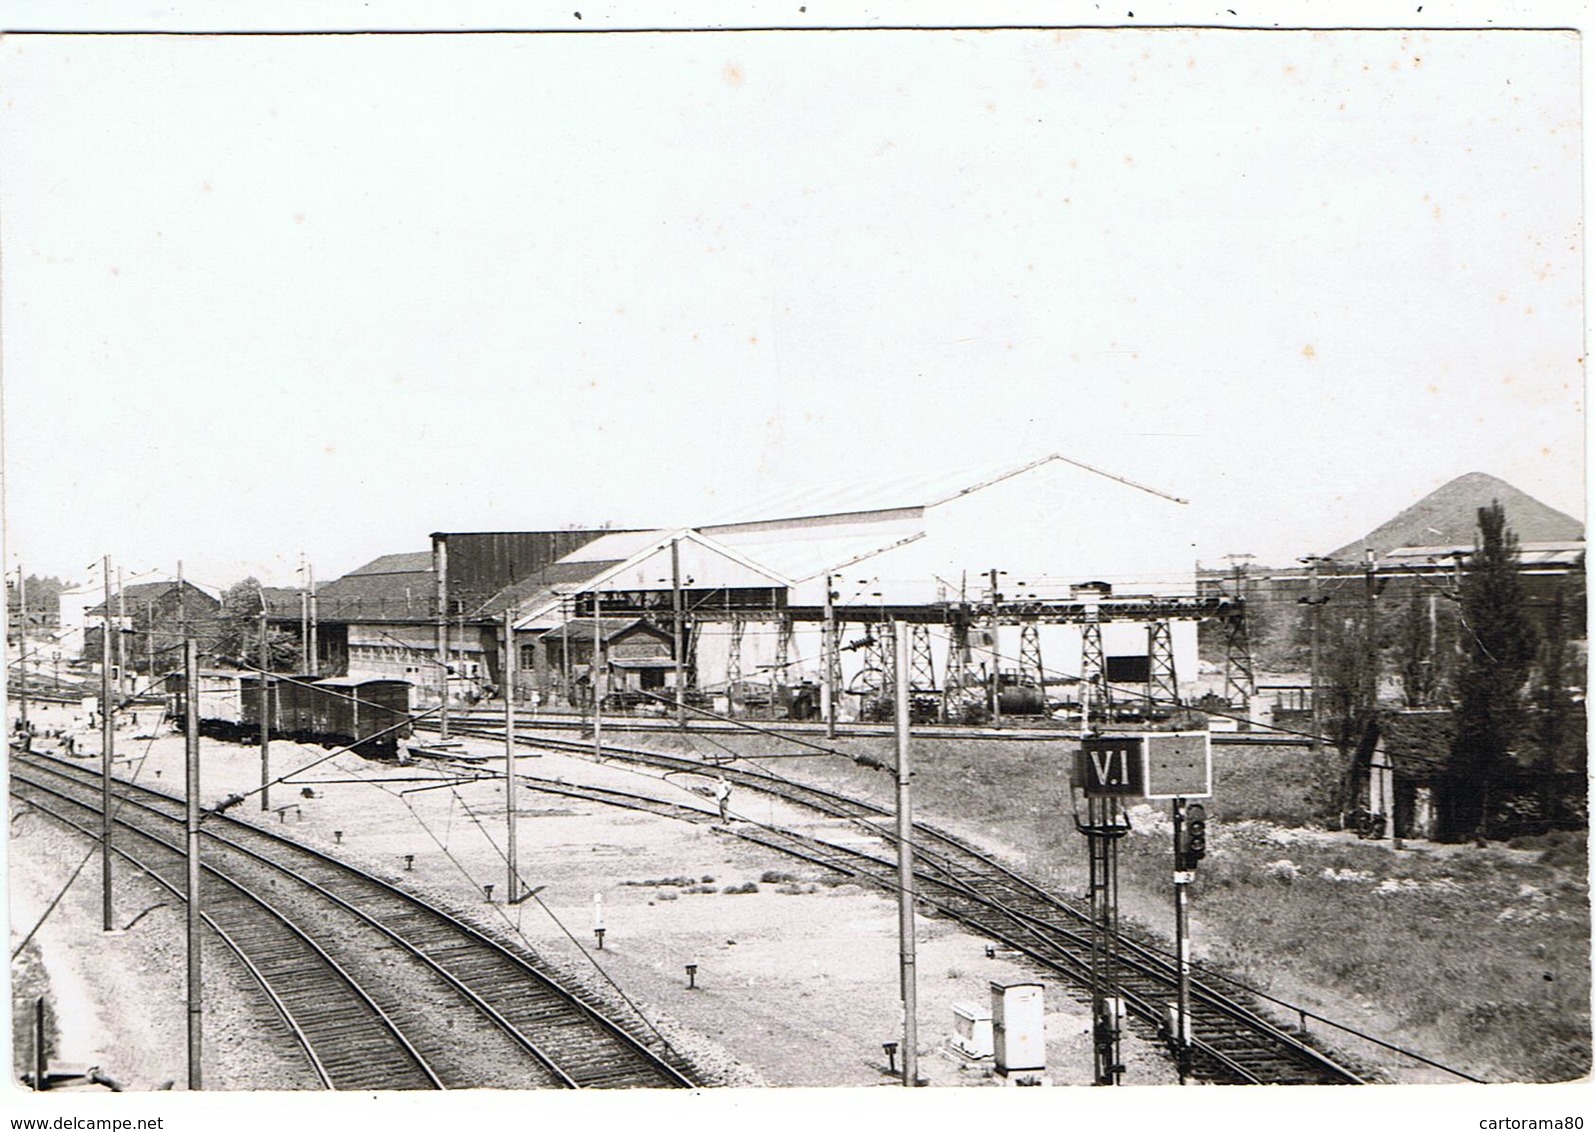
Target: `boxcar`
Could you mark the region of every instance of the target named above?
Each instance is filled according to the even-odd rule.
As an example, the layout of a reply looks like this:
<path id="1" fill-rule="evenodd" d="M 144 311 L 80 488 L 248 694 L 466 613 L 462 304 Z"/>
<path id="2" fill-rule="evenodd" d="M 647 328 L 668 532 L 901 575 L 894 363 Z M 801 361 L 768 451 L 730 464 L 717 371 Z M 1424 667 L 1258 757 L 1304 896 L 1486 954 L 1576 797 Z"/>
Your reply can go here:
<path id="1" fill-rule="evenodd" d="M 315 675 L 286 675 L 273 682 L 273 733 L 294 738 L 312 739 L 317 738 L 315 706 L 318 695 L 313 685 Z"/>
<path id="2" fill-rule="evenodd" d="M 314 708 L 318 735 L 323 738 L 349 742 L 364 755 L 394 758 L 399 740 L 409 735 L 410 683 L 402 680 L 358 677 L 337 677 L 318 681 Z"/>
<path id="3" fill-rule="evenodd" d="M 201 734 L 227 738 L 235 738 L 242 730 L 243 713 L 239 673 L 228 671 L 203 671 L 197 674 L 198 688 L 196 706 Z M 180 674 L 167 675 L 165 686 L 172 715 L 180 728 L 186 725 L 186 689 L 184 677 Z"/>

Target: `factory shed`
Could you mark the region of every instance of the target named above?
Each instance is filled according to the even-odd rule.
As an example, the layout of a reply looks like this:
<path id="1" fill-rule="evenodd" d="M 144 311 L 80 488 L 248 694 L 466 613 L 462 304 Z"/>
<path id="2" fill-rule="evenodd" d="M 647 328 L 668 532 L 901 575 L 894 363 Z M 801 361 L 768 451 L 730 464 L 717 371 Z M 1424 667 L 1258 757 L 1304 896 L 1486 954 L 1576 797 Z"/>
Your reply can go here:
<path id="1" fill-rule="evenodd" d="M 511 605 L 518 610 L 515 626 L 520 672 L 516 687 L 576 705 L 586 693 L 566 656 L 575 657 L 577 646 L 568 642 L 590 636 L 593 616 L 639 619 L 674 638 L 677 592 L 679 586 L 684 656 L 715 668 L 718 652 L 699 650 L 699 641 L 727 632 L 732 620 L 780 617 L 792 580 L 696 531 L 684 528 L 610 533 L 592 541 L 548 567 L 522 591 L 505 591 L 488 603 L 499 611 Z M 658 687 L 650 670 L 665 664 L 620 666 L 634 672 L 637 687 Z M 688 683 L 697 685 L 703 675 L 694 669 Z"/>
<path id="2" fill-rule="evenodd" d="M 424 551 L 384 555 L 339 578 L 317 587 L 318 614 L 323 620 L 350 622 L 411 622 L 436 620 L 436 582 L 431 553 Z"/>
<path id="3" fill-rule="evenodd" d="M 437 590 L 432 553 L 424 551 L 384 555 L 317 589 L 316 600 L 321 652 L 342 650 L 347 659 L 344 668 L 348 676 L 407 680 L 415 685 L 420 699 L 436 700 L 441 688 L 441 667 L 436 656 Z M 458 674 L 474 681 L 481 673 L 479 629 L 463 626 L 451 637 L 451 663 L 456 663 Z"/>
<path id="4" fill-rule="evenodd" d="M 1106 583 L 1114 595 L 1190 596 L 1196 593 L 1194 528 L 1188 501 L 1054 452 L 1024 463 L 815 489 L 759 502 L 699 528 L 707 537 L 795 580 L 787 604 L 800 626 L 792 646 L 801 663 L 790 675 L 814 676 L 820 647 L 815 622 L 830 582 L 839 620 L 851 626 L 883 622 L 906 610 L 939 604 L 976 604 L 996 594 L 1000 600 L 1064 601 L 1081 583 Z M 1048 625 L 1039 630 L 1048 679 L 1064 684 L 1081 670 L 1082 634 L 1072 625 Z M 1102 643 L 1108 654 L 1145 655 L 1149 650 L 1146 625 L 1125 623 L 1102 626 Z M 1196 675 L 1196 625 L 1182 621 L 1173 626 L 1174 667 L 1188 680 Z M 1019 667 L 1020 631 L 1009 626 L 999 629 L 987 662 L 1005 670 Z M 842 687 L 870 685 L 869 668 L 879 659 L 843 646 Z M 932 668 L 944 669 L 950 634 L 938 628 L 932 632 Z M 760 644 L 756 661 L 783 661 L 782 652 Z M 844 635 L 863 640 L 873 635 L 850 630 Z"/>
<path id="5" fill-rule="evenodd" d="M 1055 452 L 1019 465 L 828 488 L 778 497 L 748 507 L 745 518 L 700 526 L 706 535 L 796 579 L 792 605 L 818 604 L 827 572 L 867 577 L 886 603 L 956 599 L 964 583 L 996 568 L 1015 578 L 1051 583 L 1061 592 L 1083 581 L 1105 581 L 1126 592 L 1194 592 L 1194 542 L 1190 530 L 1188 502 Z"/>

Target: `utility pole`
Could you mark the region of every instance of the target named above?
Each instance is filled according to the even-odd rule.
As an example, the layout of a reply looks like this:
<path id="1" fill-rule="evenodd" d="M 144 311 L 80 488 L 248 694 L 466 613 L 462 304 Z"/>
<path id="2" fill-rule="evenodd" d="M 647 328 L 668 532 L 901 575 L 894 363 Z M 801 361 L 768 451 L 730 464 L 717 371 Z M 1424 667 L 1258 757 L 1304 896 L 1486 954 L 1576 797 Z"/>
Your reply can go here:
<path id="1" fill-rule="evenodd" d="M 301 658 L 300 669 L 301 673 L 310 673 L 312 669 L 312 660 L 310 640 L 309 591 L 307 583 L 300 591 L 300 654 Z M 301 551 L 301 566 L 299 572 L 303 577 L 306 573 L 305 555 Z"/>
<path id="2" fill-rule="evenodd" d="M 836 641 L 834 575 L 826 574 L 825 579 L 822 656 L 821 708 L 827 727 L 827 737 L 836 738 L 836 704 L 837 692 L 835 674 L 837 664 Z"/>
<path id="3" fill-rule="evenodd" d="M 595 589 L 593 593 L 593 633 L 592 656 L 589 668 L 590 688 L 593 701 L 594 735 L 594 748 L 595 758 L 602 761 L 602 704 L 603 690 L 600 683 L 600 657 L 602 649 L 601 610 L 601 592 Z"/>
<path id="4" fill-rule="evenodd" d="M 1189 887 L 1194 878 L 1194 870 L 1184 867 L 1189 863 L 1180 859 L 1180 849 L 1185 843 L 1186 802 L 1184 798 L 1176 798 L 1171 803 L 1176 858 L 1174 871 L 1176 952 L 1178 969 L 1176 1031 L 1172 1036 L 1175 1043 L 1179 1084 L 1187 1085 L 1191 1070 L 1190 969 L 1189 911 Z"/>
<path id="5" fill-rule="evenodd" d="M 19 606 L 18 610 L 19 670 L 19 716 L 25 749 L 31 749 L 31 742 L 26 738 L 28 722 L 27 709 L 27 671 L 28 641 L 26 633 L 28 622 L 26 599 L 25 577 L 22 566 L 18 565 L 18 584 Z"/>
<path id="6" fill-rule="evenodd" d="M 685 691 L 685 668 L 683 618 L 683 598 L 681 584 L 679 552 L 679 537 L 671 541 L 672 598 L 673 620 L 673 642 L 675 666 L 675 702 L 678 725 L 684 730 L 686 726 Z"/>
<path id="7" fill-rule="evenodd" d="M 153 600 L 146 602 L 146 626 L 145 630 L 148 661 L 148 671 L 152 684 L 156 674 L 155 651 L 155 633 L 153 615 Z"/>
<path id="8" fill-rule="evenodd" d="M 127 668 L 126 653 L 126 636 L 123 630 L 126 616 L 125 589 L 122 567 L 117 567 L 117 600 L 118 604 L 117 629 L 117 676 L 118 692 L 122 690 L 126 681 Z"/>
<path id="9" fill-rule="evenodd" d="M 1000 596 L 997 589 L 999 571 L 993 567 L 989 572 L 991 612 L 989 627 L 991 638 L 991 699 L 992 721 L 995 726 L 1001 726 L 1001 712 L 1000 701 L 1001 685 L 997 606 Z"/>
<path id="10" fill-rule="evenodd" d="M 198 694 L 199 690 L 197 642 L 189 636 L 184 643 L 185 656 L 186 852 L 188 1050 L 188 1088 L 192 1091 L 202 1090 L 202 1022 L 200 856 L 200 779 Z"/>
<path id="11" fill-rule="evenodd" d="M 574 706 L 570 653 L 569 630 L 570 622 L 575 616 L 575 605 L 571 603 L 567 612 L 564 602 L 562 601 L 561 610 L 562 614 L 561 635 L 561 668 L 562 690 L 567 706 Z"/>
<path id="12" fill-rule="evenodd" d="M 437 590 L 436 598 L 437 610 L 436 641 L 442 691 L 439 714 L 440 741 L 449 739 L 449 721 L 448 708 L 450 678 L 449 655 L 449 635 L 447 593 L 447 542 L 441 535 L 433 535 L 434 568 Z"/>
<path id="13" fill-rule="evenodd" d="M 506 804 L 507 840 L 507 903 L 512 904 L 519 902 L 520 888 L 518 873 L 516 794 L 514 684 L 516 659 L 513 632 L 513 607 L 509 606 L 504 611 L 504 660 L 502 666 L 502 677 L 505 713 Z"/>
<path id="14" fill-rule="evenodd" d="M 184 589 L 183 562 L 178 559 L 176 571 L 178 611 L 178 629 L 180 635 L 186 634 L 186 609 Z"/>
<path id="15" fill-rule="evenodd" d="M 259 686 L 260 690 L 259 709 L 259 737 L 261 776 L 260 807 L 262 812 L 269 811 L 269 756 L 272 680 L 268 673 L 270 669 L 268 615 L 265 601 L 262 597 L 259 640 L 260 661 Z"/>
<path id="16" fill-rule="evenodd" d="M 109 555 L 102 558 L 102 578 L 104 593 L 102 629 L 100 713 L 102 748 L 101 771 L 101 804 L 102 931 L 113 932 L 111 835 L 112 827 L 111 784 L 114 740 L 112 694 L 110 681 L 111 661 L 110 627 L 111 621 L 111 575 Z"/>
<path id="17" fill-rule="evenodd" d="M 318 623 L 313 564 L 307 561 L 307 598 L 309 625 L 309 644 L 310 672 L 319 677 L 320 671 L 318 640 Z"/>
<path id="18" fill-rule="evenodd" d="M 893 627 L 895 642 L 895 727 L 897 754 L 897 821 L 899 888 L 901 994 L 904 1011 L 902 1082 L 905 1087 L 917 1087 L 917 977 L 914 920 L 914 889 L 911 800 L 910 795 L 910 707 L 908 661 L 911 645 L 907 623 L 898 620 Z"/>
<path id="19" fill-rule="evenodd" d="M 1320 612 L 1324 599 L 1320 596 L 1318 567 L 1321 560 L 1320 556 L 1312 555 L 1303 559 L 1309 567 L 1309 596 L 1303 601 L 1310 606 L 1310 655 L 1309 694 L 1311 742 L 1311 751 L 1314 756 L 1321 754 L 1322 745 L 1320 720 L 1319 683 Z"/>

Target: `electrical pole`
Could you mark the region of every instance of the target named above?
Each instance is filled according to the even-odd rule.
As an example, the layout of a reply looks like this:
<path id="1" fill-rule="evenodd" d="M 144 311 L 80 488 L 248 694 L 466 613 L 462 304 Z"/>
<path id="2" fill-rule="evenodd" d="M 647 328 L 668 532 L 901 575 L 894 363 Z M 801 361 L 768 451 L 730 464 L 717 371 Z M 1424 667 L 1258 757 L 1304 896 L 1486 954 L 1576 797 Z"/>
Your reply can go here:
<path id="1" fill-rule="evenodd" d="M 31 743 L 27 736 L 28 719 L 27 712 L 27 669 L 28 641 L 26 633 L 28 622 L 26 599 L 25 577 L 22 566 L 18 565 L 18 584 L 19 606 L 18 612 L 19 668 L 19 716 L 23 737 L 24 749 L 31 749 Z"/>
<path id="2" fill-rule="evenodd" d="M 515 723 L 514 700 L 515 649 L 513 635 L 513 607 L 506 607 L 504 614 L 504 658 L 502 670 L 505 717 L 506 801 L 507 843 L 507 902 L 513 904 L 519 902 L 520 886 L 518 874 L 515 749 Z"/>
<path id="3" fill-rule="evenodd" d="M 308 673 L 312 672 L 312 662 L 310 640 L 309 594 L 308 584 L 301 588 L 300 597 L 300 658 L 300 673 Z M 303 577 L 306 572 L 305 554 L 301 551 L 301 562 L 300 573 Z"/>
<path id="4" fill-rule="evenodd" d="M 575 604 L 571 603 L 567 612 L 564 602 L 562 600 L 561 609 L 562 614 L 561 635 L 561 670 L 562 692 L 568 707 L 574 705 L 569 639 L 569 630 L 570 622 L 575 616 Z"/>
<path id="5" fill-rule="evenodd" d="M 1172 1036 L 1176 1046 L 1177 1068 L 1180 1086 L 1187 1085 L 1191 1071 L 1190 972 L 1189 910 L 1189 887 L 1194 878 L 1194 871 L 1184 867 L 1188 862 L 1181 860 L 1181 848 L 1185 843 L 1186 800 L 1177 797 L 1171 804 L 1176 858 L 1174 871 L 1176 952 L 1178 968 L 1176 1032 Z"/>
<path id="6" fill-rule="evenodd" d="M 836 703 L 837 693 L 835 673 L 837 667 L 834 592 L 834 575 L 826 574 L 825 580 L 822 660 L 821 708 L 827 727 L 827 737 L 836 738 Z"/>
<path id="7" fill-rule="evenodd" d="M 308 607 L 310 672 L 319 677 L 320 669 L 318 641 L 318 623 L 313 564 L 307 562 L 307 603 Z"/>
<path id="8" fill-rule="evenodd" d="M 260 619 L 259 645 L 260 659 L 259 686 L 260 690 L 259 709 L 259 735 L 261 776 L 260 807 L 262 812 L 269 811 L 269 754 L 272 680 L 268 674 L 270 669 L 268 614 L 263 598 Z"/>
<path id="9" fill-rule="evenodd" d="M 448 709 L 450 677 L 449 656 L 449 636 L 447 590 L 447 543 L 441 536 L 433 535 L 434 568 L 437 590 L 436 600 L 437 610 L 436 642 L 442 690 L 439 715 L 440 740 L 449 740 L 449 722 Z"/>
<path id="10" fill-rule="evenodd" d="M 148 658 L 148 671 L 152 684 L 156 673 L 155 650 L 155 633 L 153 615 L 153 600 L 146 602 L 146 646 Z"/>
<path id="11" fill-rule="evenodd" d="M 1000 700 L 1001 686 L 997 607 L 1000 596 L 997 589 L 999 571 L 993 568 L 989 571 L 991 612 L 989 626 L 991 637 L 991 699 L 992 721 L 995 726 L 1001 726 L 1001 711 Z"/>
<path id="12" fill-rule="evenodd" d="M 184 643 L 185 655 L 186 853 L 188 1044 L 188 1088 L 193 1091 L 202 1090 L 202 1018 L 200 860 L 200 782 L 198 694 L 199 690 L 197 642 L 189 636 Z"/>
<path id="13" fill-rule="evenodd" d="M 126 636 L 123 630 L 126 616 L 125 591 L 122 567 L 117 567 L 117 600 L 118 604 L 117 629 L 117 681 L 118 693 L 123 689 L 126 679 L 127 668 L 126 653 Z"/>
<path id="14" fill-rule="evenodd" d="M 112 697 L 110 682 L 111 660 L 110 630 L 111 616 L 111 574 L 109 555 L 102 559 L 102 578 L 104 593 L 102 628 L 100 715 L 102 747 L 101 772 L 101 804 L 102 931 L 113 932 L 111 831 L 112 827 L 111 782 L 114 743 Z"/>
<path id="15" fill-rule="evenodd" d="M 1320 719 L 1319 687 L 1320 611 L 1324 599 L 1320 596 L 1318 567 L 1321 559 L 1315 555 L 1305 558 L 1309 568 L 1309 595 L 1305 602 L 1310 606 L 1310 656 L 1309 693 L 1311 744 L 1310 750 L 1315 757 L 1321 754 L 1322 745 Z"/>
<path id="16" fill-rule="evenodd" d="M 593 702 L 594 734 L 594 748 L 595 758 L 602 760 L 602 704 L 603 690 L 600 683 L 600 657 L 602 649 L 601 614 L 601 594 L 596 588 L 593 592 L 593 635 L 592 656 L 589 668 L 590 688 Z"/>
<path id="17" fill-rule="evenodd" d="M 675 671 L 675 701 L 678 724 L 682 729 L 686 729 L 684 635 L 683 630 L 683 598 L 681 586 L 679 551 L 679 538 L 671 541 L 672 598 Z"/>
<path id="18" fill-rule="evenodd" d="M 911 801 L 910 796 L 910 708 L 908 660 L 911 645 L 907 623 L 898 620 L 893 627 L 895 642 L 895 725 L 897 756 L 897 817 L 899 892 L 901 996 L 904 1010 L 902 1085 L 912 1088 L 917 1086 L 917 977 L 914 920 L 914 890 Z"/>

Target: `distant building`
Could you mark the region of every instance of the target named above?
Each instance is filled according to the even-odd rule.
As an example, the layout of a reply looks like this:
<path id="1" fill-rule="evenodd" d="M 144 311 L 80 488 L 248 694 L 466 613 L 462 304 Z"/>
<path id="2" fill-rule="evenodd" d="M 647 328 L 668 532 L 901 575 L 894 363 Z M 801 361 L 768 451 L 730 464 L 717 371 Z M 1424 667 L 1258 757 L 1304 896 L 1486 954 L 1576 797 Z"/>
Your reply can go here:
<path id="1" fill-rule="evenodd" d="M 113 593 L 110 605 L 111 622 L 123 632 L 113 640 L 113 665 L 122 666 L 124 656 L 126 671 L 150 674 L 168 672 L 181 666 L 183 641 L 186 634 L 202 638 L 213 635 L 215 622 L 222 606 L 219 599 L 192 582 L 167 581 L 127 584 L 119 593 Z M 99 591 L 100 602 L 83 609 L 83 656 L 92 661 L 100 660 L 106 610 L 103 589 Z"/>

